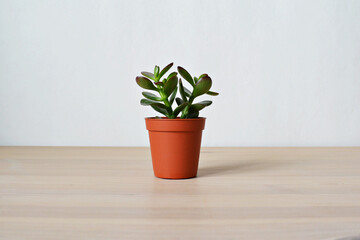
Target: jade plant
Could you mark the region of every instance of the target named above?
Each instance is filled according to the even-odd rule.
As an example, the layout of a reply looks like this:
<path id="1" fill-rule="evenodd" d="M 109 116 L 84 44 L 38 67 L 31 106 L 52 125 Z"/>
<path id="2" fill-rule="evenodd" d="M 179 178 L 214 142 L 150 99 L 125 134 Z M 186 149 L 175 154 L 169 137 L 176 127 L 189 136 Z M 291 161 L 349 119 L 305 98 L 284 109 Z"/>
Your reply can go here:
<path id="1" fill-rule="evenodd" d="M 149 92 L 142 92 L 142 96 L 146 97 L 140 100 L 141 105 L 150 106 L 156 111 L 166 116 L 167 118 L 172 119 L 177 118 L 181 112 L 180 118 L 197 118 L 199 115 L 199 111 L 212 104 L 212 101 L 206 100 L 200 102 L 194 103 L 195 98 L 205 94 L 213 96 L 219 95 L 217 92 L 209 91 L 212 85 L 212 81 L 208 74 L 203 74 L 198 77 L 192 77 L 187 70 L 180 66 L 177 67 L 178 72 L 171 72 L 167 77 L 163 76 L 172 68 L 173 64 L 172 62 L 162 69 L 159 68 L 159 66 L 155 66 L 153 73 L 147 72 L 141 72 L 142 76 L 136 77 L 136 81 L 139 86 L 145 89 L 154 91 L 156 94 Z M 192 92 L 184 86 L 181 78 L 177 78 L 179 73 L 182 78 L 189 83 L 192 88 Z M 177 106 L 174 110 L 172 106 L 175 101 Z M 179 91 L 181 97 L 175 97 Z"/>

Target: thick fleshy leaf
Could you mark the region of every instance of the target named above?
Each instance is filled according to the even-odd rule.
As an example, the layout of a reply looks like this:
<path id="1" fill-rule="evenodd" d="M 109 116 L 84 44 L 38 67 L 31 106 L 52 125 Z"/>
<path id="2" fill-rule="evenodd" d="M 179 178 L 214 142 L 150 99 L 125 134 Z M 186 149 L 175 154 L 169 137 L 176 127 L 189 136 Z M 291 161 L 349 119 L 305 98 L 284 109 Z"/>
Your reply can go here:
<path id="1" fill-rule="evenodd" d="M 194 90 L 192 95 L 194 98 L 199 96 L 208 92 L 211 87 L 212 83 L 212 81 L 210 77 L 206 76 L 202 78 L 201 78 L 196 85 L 195 84 Z"/>
<path id="2" fill-rule="evenodd" d="M 219 93 L 210 91 L 209 90 L 206 94 L 213 96 L 215 96 L 219 95 Z"/>
<path id="3" fill-rule="evenodd" d="M 185 103 L 187 101 L 186 94 L 184 87 L 180 78 L 179 83 L 179 91 L 182 99 Z"/>
<path id="4" fill-rule="evenodd" d="M 165 96 L 170 96 L 170 95 L 175 89 L 177 85 L 178 81 L 178 80 L 177 76 L 173 76 L 173 77 L 167 80 L 165 85 L 164 88 L 164 93 L 167 95 Z"/>
<path id="5" fill-rule="evenodd" d="M 191 95 L 191 91 L 185 87 L 184 86 L 184 90 L 187 97 L 190 97 Z"/>
<path id="6" fill-rule="evenodd" d="M 199 111 L 203 109 L 204 107 L 205 109 L 205 105 L 199 104 L 192 104 L 189 109 L 195 109 Z"/>
<path id="7" fill-rule="evenodd" d="M 149 105 L 156 111 L 163 114 L 163 115 L 167 116 L 168 114 L 167 109 L 166 111 L 166 106 L 163 104 L 159 103 L 156 103 Z"/>
<path id="8" fill-rule="evenodd" d="M 206 100 L 202 101 L 196 104 L 201 104 L 207 106 L 211 105 L 212 103 L 213 102 L 209 100 Z"/>
<path id="9" fill-rule="evenodd" d="M 155 82 L 155 85 L 160 86 L 164 86 L 164 83 L 162 82 Z"/>
<path id="10" fill-rule="evenodd" d="M 153 73 L 142 71 L 144 72 L 141 72 L 142 75 L 153 80 L 155 80 L 155 77 Z"/>
<path id="11" fill-rule="evenodd" d="M 156 79 L 160 79 L 158 78 L 160 69 L 159 66 L 156 65 L 154 69 L 154 75 Z"/>
<path id="12" fill-rule="evenodd" d="M 202 101 L 198 103 L 192 104 L 190 107 L 190 109 L 194 109 L 193 108 L 199 111 L 206 107 L 207 106 L 211 105 L 212 103 L 211 101 L 205 100 L 207 101 Z"/>
<path id="13" fill-rule="evenodd" d="M 173 63 L 168 64 L 167 66 L 163 68 L 159 74 L 158 79 L 162 79 L 161 78 L 173 65 Z"/>
<path id="14" fill-rule="evenodd" d="M 169 102 L 171 107 L 171 105 L 172 105 L 176 96 L 178 87 L 176 87 L 172 94 L 171 94 Z"/>
<path id="15" fill-rule="evenodd" d="M 194 79 L 195 85 L 197 83 L 199 79 L 195 76 L 194 75 Z"/>
<path id="16" fill-rule="evenodd" d="M 209 104 L 210 106 L 212 102 L 207 100 L 205 101 L 203 101 L 193 104 L 190 106 L 190 110 L 195 109 L 199 111 L 205 107 L 209 106 Z"/>
<path id="17" fill-rule="evenodd" d="M 194 108 L 189 108 L 189 111 L 186 117 L 187 118 L 197 118 L 199 115 L 199 111 Z"/>
<path id="18" fill-rule="evenodd" d="M 200 75 L 199 79 L 198 77 L 199 80 L 204 77 L 209 75 L 205 73 L 201 75 Z"/>
<path id="19" fill-rule="evenodd" d="M 173 113 L 173 114 L 176 118 L 177 116 L 189 103 L 187 102 L 185 102 L 183 103 L 176 108 Z"/>
<path id="20" fill-rule="evenodd" d="M 152 100 L 146 99 L 141 99 L 140 104 L 146 106 L 156 103 L 158 102 Z"/>
<path id="21" fill-rule="evenodd" d="M 194 86 L 194 84 L 193 80 L 191 76 L 185 69 L 180 66 L 178 66 L 178 71 L 181 76 L 193 86 Z"/>
<path id="22" fill-rule="evenodd" d="M 157 89 L 149 79 L 144 77 L 138 76 L 137 78 L 136 76 L 136 81 L 139 86 L 145 89 L 151 90 L 158 91 Z"/>
<path id="23" fill-rule="evenodd" d="M 161 101 L 162 100 L 161 97 L 158 96 L 152 93 L 148 92 L 142 92 L 142 95 L 148 99 L 157 101 Z"/>
<path id="24" fill-rule="evenodd" d="M 180 105 L 185 102 L 180 98 L 178 97 L 177 96 L 176 101 L 177 105 Z"/>
<path id="25" fill-rule="evenodd" d="M 170 78 L 177 75 L 179 73 L 175 72 L 173 72 L 169 74 L 167 78 L 167 79 L 171 79 Z"/>

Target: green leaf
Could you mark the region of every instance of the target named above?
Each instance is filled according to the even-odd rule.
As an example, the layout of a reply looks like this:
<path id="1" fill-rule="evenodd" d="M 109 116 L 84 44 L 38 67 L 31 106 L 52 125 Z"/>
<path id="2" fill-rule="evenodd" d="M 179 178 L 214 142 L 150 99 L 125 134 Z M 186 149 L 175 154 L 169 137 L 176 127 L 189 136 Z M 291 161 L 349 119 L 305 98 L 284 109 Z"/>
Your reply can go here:
<path id="1" fill-rule="evenodd" d="M 199 111 L 206 107 L 207 106 L 211 105 L 212 103 L 213 102 L 207 100 L 205 101 L 204 101 L 197 103 L 191 105 L 190 108 L 191 109 L 197 109 L 195 110 Z"/>
<path id="2" fill-rule="evenodd" d="M 203 102 L 196 103 L 191 105 L 190 108 L 193 109 L 193 108 L 199 111 L 206 107 L 207 106 L 211 105 L 212 102 L 210 101 L 201 101 Z"/>
<path id="3" fill-rule="evenodd" d="M 178 71 L 181 76 L 193 86 L 194 86 L 194 84 L 193 80 L 191 76 L 185 69 L 180 66 L 178 66 Z"/>
<path id="4" fill-rule="evenodd" d="M 178 87 L 177 86 L 170 97 L 170 101 L 169 99 L 170 107 L 172 105 L 176 96 Z"/>
<path id="5" fill-rule="evenodd" d="M 209 75 L 205 73 L 201 75 L 200 75 L 199 79 L 198 77 L 199 80 L 204 77 Z"/>
<path id="6" fill-rule="evenodd" d="M 212 81 L 210 77 L 206 76 L 202 78 L 201 78 L 195 86 L 194 89 L 192 96 L 195 98 L 196 97 L 204 94 L 208 92 L 211 87 L 212 83 Z"/>
<path id="7" fill-rule="evenodd" d="M 203 109 L 205 106 L 206 105 L 198 104 L 192 104 L 189 109 L 190 112 L 190 109 L 195 109 L 199 111 Z"/>
<path id="8" fill-rule="evenodd" d="M 172 72 L 172 74 L 171 72 L 167 78 L 167 79 L 171 79 L 170 78 L 177 75 L 179 73 L 175 72 Z"/>
<path id="9" fill-rule="evenodd" d="M 190 97 L 191 95 L 191 91 L 189 90 L 185 87 L 184 86 L 184 90 L 187 97 Z"/>
<path id="10" fill-rule="evenodd" d="M 142 95 L 148 99 L 157 101 L 161 101 L 162 99 L 162 98 L 152 93 L 148 92 L 142 92 Z"/>
<path id="11" fill-rule="evenodd" d="M 162 86 L 164 86 L 163 82 L 155 82 L 155 85 L 160 86 L 164 87 Z"/>
<path id="12" fill-rule="evenodd" d="M 178 80 L 177 76 L 173 76 L 172 78 L 168 79 L 164 87 L 164 94 L 165 92 L 166 96 L 170 96 L 170 95 L 175 89 L 177 85 L 178 81 Z"/>
<path id="13" fill-rule="evenodd" d="M 207 106 L 211 105 L 212 103 L 213 102 L 209 100 L 206 100 L 202 101 L 196 104 L 201 104 Z"/>
<path id="14" fill-rule="evenodd" d="M 163 104 L 159 103 L 156 103 L 149 105 L 156 111 L 163 114 L 163 115 L 167 116 L 168 114 L 167 109 L 166 111 L 166 106 Z"/>
<path id="15" fill-rule="evenodd" d="M 194 79 L 195 85 L 197 83 L 199 79 L 195 76 L 194 75 Z"/>
<path id="16" fill-rule="evenodd" d="M 187 101 L 186 94 L 186 93 L 183 86 L 181 79 L 179 81 L 179 91 L 182 98 L 183 102 L 186 102 Z"/>
<path id="17" fill-rule="evenodd" d="M 145 99 L 141 99 L 140 104 L 146 106 L 156 103 L 158 102 L 156 102 L 151 100 Z"/>
<path id="18" fill-rule="evenodd" d="M 210 91 L 209 90 L 206 94 L 213 96 L 215 96 L 219 95 L 219 93 Z"/>
<path id="19" fill-rule="evenodd" d="M 166 67 L 163 68 L 159 74 L 158 78 L 161 79 L 161 78 L 173 65 L 173 63 L 168 64 Z"/>
<path id="20" fill-rule="evenodd" d="M 179 113 L 190 103 L 187 102 L 185 102 L 183 103 L 176 108 L 173 113 L 175 117 L 176 118 Z"/>
<path id="21" fill-rule="evenodd" d="M 138 76 L 137 78 L 136 76 L 136 81 L 139 86 L 145 89 L 151 90 L 158 91 L 157 89 L 149 79 L 144 77 Z"/>
<path id="22" fill-rule="evenodd" d="M 153 73 L 142 71 L 144 72 L 141 72 L 142 75 L 153 80 L 155 80 L 155 77 Z"/>
<path id="23" fill-rule="evenodd" d="M 154 75 L 156 79 L 160 79 L 158 78 L 160 69 L 159 66 L 156 65 L 154 69 Z"/>
<path id="24" fill-rule="evenodd" d="M 180 105 L 185 102 L 180 98 L 178 96 L 176 99 L 176 103 L 179 105 Z"/>
<path id="25" fill-rule="evenodd" d="M 193 109 L 189 108 L 189 111 L 186 117 L 187 118 L 198 118 L 199 114 L 199 111 L 197 109 L 193 108 L 191 108 Z"/>

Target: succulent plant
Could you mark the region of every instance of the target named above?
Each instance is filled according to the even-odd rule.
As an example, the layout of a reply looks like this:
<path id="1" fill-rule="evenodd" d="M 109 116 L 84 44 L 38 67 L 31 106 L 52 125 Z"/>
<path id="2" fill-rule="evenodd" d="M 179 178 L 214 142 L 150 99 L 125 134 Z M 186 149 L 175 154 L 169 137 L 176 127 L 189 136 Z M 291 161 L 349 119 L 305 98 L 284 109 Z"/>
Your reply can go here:
<path id="1" fill-rule="evenodd" d="M 136 77 L 136 82 L 140 87 L 157 92 L 158 95 L 148 92 L 142 92 L 142 94 L 145 98 L 140 101 L 141 105 L 150 106 L 156 111 L 166 116 L 167 118 L 172 119 L 177 118 L 181 111 L 181 118 L 197 118 L 199 115 L 199 111 L 212 104 L 212 101 L 207 100 L 196 103 L 192 103 L 196 97 L 206 94 L 213 96 L 219 95 L 215 92 L 209 91 L 212 85 L 212 81 L 208 74 L 203 74 L 198 77 L 193 77 L 182 67 L 178 66 L 178 72 L 172 72 L 168 76 L 161 79 L 170 69 L 173 65 L 172 62 L 161 70 L 159 66 L 155 66 L 154 73 L 146 72 L 141 72 L 142 76 Z M 186 88 L 178 77 L 178 73 L 192 86 L 193 90 L 192 92 Z M 173 110 L 172 106 L 175 100 L 178 106 Z M 178 89 L 181 97 L 176 97 Z"/>

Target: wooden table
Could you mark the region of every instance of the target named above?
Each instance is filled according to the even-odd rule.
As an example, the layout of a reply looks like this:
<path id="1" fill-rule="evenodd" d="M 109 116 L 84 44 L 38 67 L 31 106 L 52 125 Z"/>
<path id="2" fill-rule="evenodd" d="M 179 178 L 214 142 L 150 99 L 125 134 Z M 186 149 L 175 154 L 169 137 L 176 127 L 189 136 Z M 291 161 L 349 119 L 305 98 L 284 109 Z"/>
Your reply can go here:
<path id="1" fill-rule="evenodd" d="M 360 148 L 202 148 L 198 178 L 183 180 L 164 180 L 153 177 L 149 148 L 89 148 L 67 147 L 0 147 L 0 239 L 10 240 L 15 239 L 27 240 L 52 239 L 190 239 L 339 239 L 360 236 Z"/>

